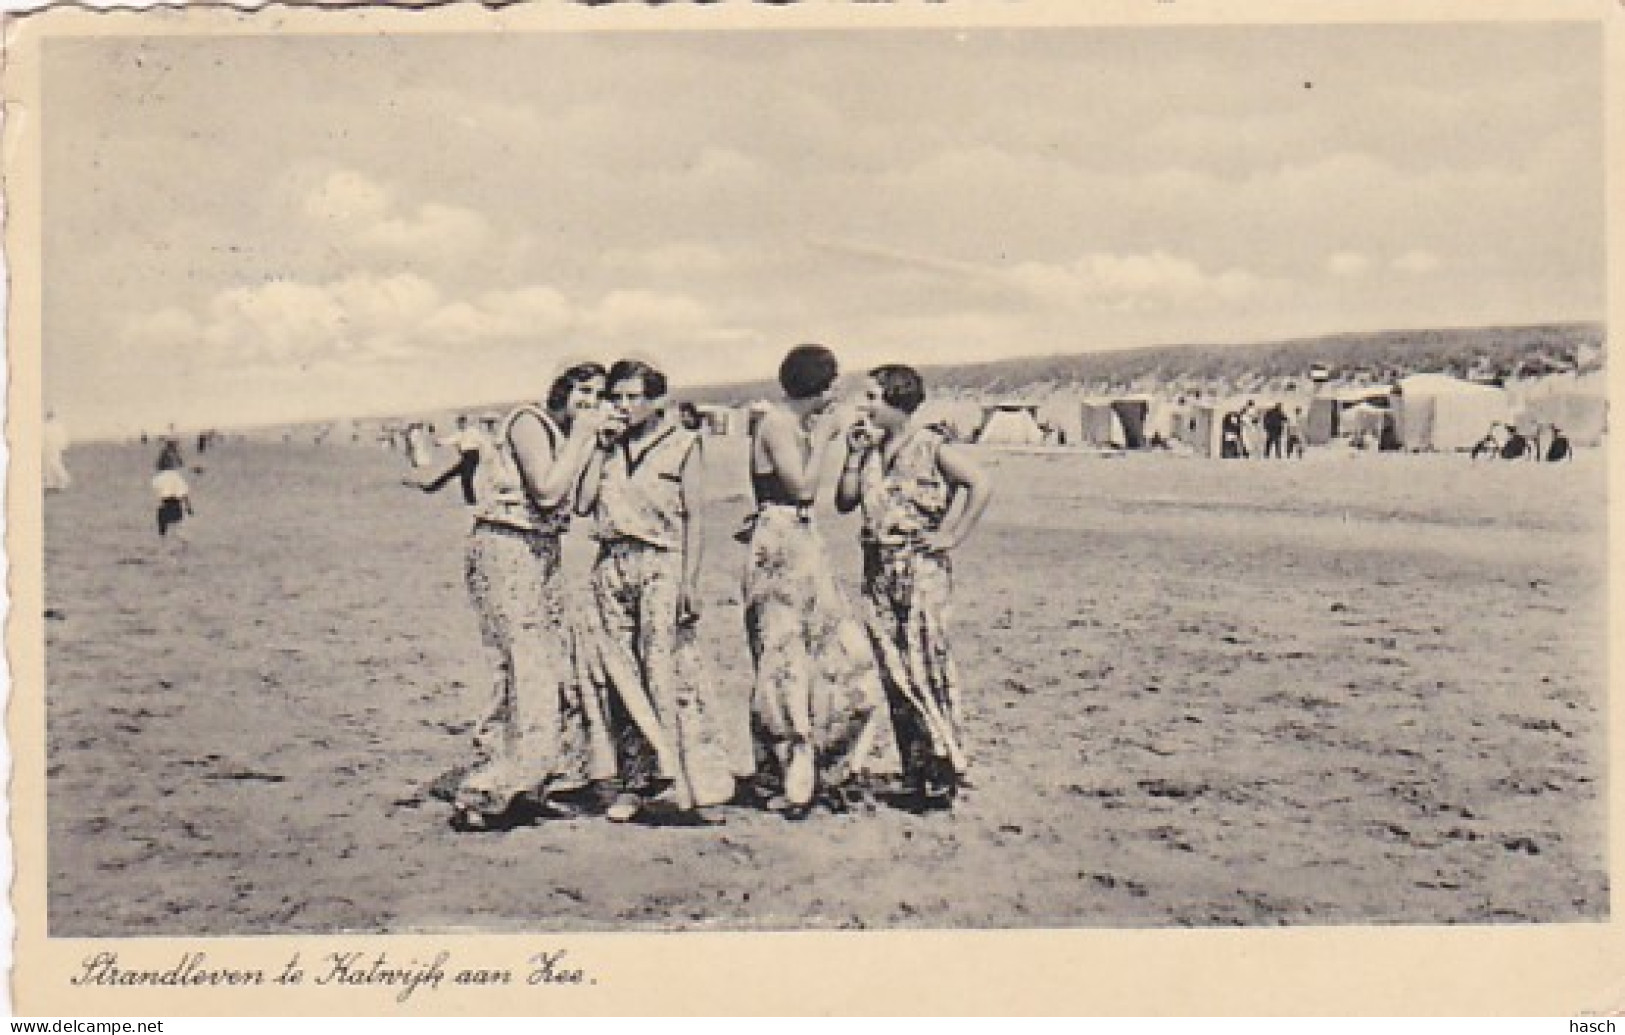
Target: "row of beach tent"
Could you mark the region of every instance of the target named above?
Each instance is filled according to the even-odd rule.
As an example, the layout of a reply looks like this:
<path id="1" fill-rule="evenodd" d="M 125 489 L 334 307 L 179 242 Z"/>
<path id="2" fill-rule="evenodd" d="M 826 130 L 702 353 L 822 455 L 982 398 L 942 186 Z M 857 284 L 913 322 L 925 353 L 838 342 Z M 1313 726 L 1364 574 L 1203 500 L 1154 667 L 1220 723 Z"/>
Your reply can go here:
<path id="1" fill-rule="evenodd" d="M 1515 425 L 1527 431 L 1558 426 L 1576 446 L 1600 445 L 1607 427 L 1607 385 L 1604 371 L 1584 375 L 1556 374 L 1500 387 L 1435 373 L 1412 374 L 1392 386 L 1321 386 L 1317 391 L 1260 392 L 1224 397 L 1130 393 L 1112 396 L 1088 396 L 1059 392 L 1040 399 L 931 398 L 920 414 L 927 421 L 947 424 L 962 440 L 1003 447 L 1058 445 L 1132 450 L 1164 444 L 1204 456 L 1220 456 L 1222 418 L 1251 402 L 1256 415 L 1277 404 L 1298 420 L 1308 445 L 1324 445 L 1343 438 L 1366 437 L 1410 451 L 1455 451 L 1471 449 L 1494 425 Z M 762 406 L 700 406 L 701 417 L 712 434 L 748 434 Z"/>

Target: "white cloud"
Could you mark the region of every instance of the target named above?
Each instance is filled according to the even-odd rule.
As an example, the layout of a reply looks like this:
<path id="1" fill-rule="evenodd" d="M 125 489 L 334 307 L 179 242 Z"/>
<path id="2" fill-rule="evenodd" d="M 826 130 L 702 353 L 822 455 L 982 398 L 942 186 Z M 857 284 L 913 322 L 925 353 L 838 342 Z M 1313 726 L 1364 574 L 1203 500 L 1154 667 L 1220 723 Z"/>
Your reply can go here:
<path id="1" fill-rule="evenodd" d="M 1122 255 L 1103 253 L 1089 254 L 1067 264 L 1021 263 L 1008 274 L 1012 284 L 1052 304 L 1085 308 L 1136 311 L 1172 306 L 1191 307 L 1229 304 L 1247 301 L 1266 289 L 1270 282 L 1237 267 L 1217 272 L 1204 271 L 1196 262 L 1160 251 Z"/>
<path id="2" fill-rule="evenodd" d="M 1392 265 L 1394 269 L 1408 274 L 1419 275 L 1430 273 L 1438 269 L 1441 264 L 1440 258 L 1433 252 L 1418 249 L 1409 251 L 1393 260 Z"/>
<path id="3" fill-rule="evenodd" d="M 338 226 L 369 225 L 385 217 L 394 205 L 386 189 L 359 173 L 351 170 L 342 170 L 333 173 L 305 199 L 305 214 L 313 220 Z"/>
<path id="4" fill-rule="evenodd" d="M 201 336 L 201 326 L 192 313 L 177 307 L 168 307 L 141 315 L 130 321 L 126 328 L 123 344 L 143 351 L 149 350 L 162 355 L 172 350 L 183 351 L 195 346 Z"/>
<path id="5" fill-rule="evenodd" d="M 677 241 L 640 250 L 628 249 L 612 249 L 601 255 L 599 260 L 606 269 L 621 274 L 667 278 L 703 275 L 708 276 L 727 271 L 732 265 L 730 258 L 712 244 L 696 241 Z"/>
<path id="6" fill-rule="evenodd" d="M 416 274 L 402 273 L 389 276 L 356 275 L 323 284 L 281 281 L 224 290 L 210 300 L 201 316 L 173 307 L 138 316 L 127 323 L 126 338 L 138 346 L 205 347 L 205 357 L 230 365 L 247 362 L 305 366 L 325 360 L 370 361 L 412 358 L 431 351 L 554 340 L 576 325 L 572 303 L 556 289 L 544 286 L 485 292 L 471 298 L 450 300 L 437 284 Z M 599 318 L 633 328 L 635 299 L 617 299 Z M 686 313 L 669 303 L 661 313 L 669 324 Z"/>
<path id="7" fill-rule="evenodd" d="M 473 255 L 491 240 L 491 227 L 483 215 L 468 209 L 432 203 L 420 206 L 408 216 L 381 219 L 363 229 L 359 239 L 380 253 L 404 257 L 436 256 L 448 258 Z"/>
<path id="8" fill-rule="evenodd" d="M 490 245 L 494 235 L 487 217 L 471 209 L 429 201 L 407 210 L 389 188 L 354 170 L 341 170 L 330 174 L 303 202 L 306 216 L 342 243 L 359 246 L 378 257 L 390 259 L 431 260 L 454 262 L 474 255 Z"/>
<path id="9" fill-rule="evenodd" d="M 612 291 L 581 316 L 581 325 L 590 335 L 617 340 L 645 338 L 655 341 L 677 337 L 713 337 L 718 329 L 709 308 L 686 295 L 640 290 Z"/>
<path id="10" fill-rule="evenodd" d="M 1356 278 L 1362 276 L 1370 270 L 1371 260 L 1363 253 L 1348 251 L 1339 251 L 1328 256 L 1326 262 L 1326 270 L 1335 277 L 1344 278 Z"/>

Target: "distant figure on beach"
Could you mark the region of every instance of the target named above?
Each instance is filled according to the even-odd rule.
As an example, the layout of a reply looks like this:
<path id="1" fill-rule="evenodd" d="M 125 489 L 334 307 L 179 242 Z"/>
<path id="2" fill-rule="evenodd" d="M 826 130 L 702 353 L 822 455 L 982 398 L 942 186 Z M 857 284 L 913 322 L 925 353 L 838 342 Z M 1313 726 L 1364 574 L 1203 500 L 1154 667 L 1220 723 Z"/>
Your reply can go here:
<path id="1" fill-rule="evenodd" d="M 576 513 L 594 516 L 600 546 L 592 577 L 605 670 L 616 700 L 644 738 L 656 772 L 622 758 L 621 792 L 605 816 L 615 822 L 630 821 L 657 797 L 675 806 L 678 822 L 709 823 L 718 819 L 708 808 L 733 799 L 737 775 L 724 749 L 709 698 L 716 690 L 699 671 L 694 635 L 699 616 L 700 527 L 691 519 L 698 494 L 699 435 L 683 426 L 675 413 L 663 420 L 662 403 L 668 390 L 666 375 L 646 362 L 622 359 L 609 369 L 606 394 L 611 409 L 581 476 Z"/>
<path id="2" fill-rule="evenodd" d="M 1537 459 L 1536 453 L 1525 436 L 1519 430 L 1516 426 L 1507 425 L 1507 437 L 1500 450 L 1500 458 L 1506 460 L 1516 460 L 1520 459 L 1533 460 Z"/>
<path id="3" fill-rule="evenodd" d="M 572 726 L 595 726 L 603 744 L 608 741 L 603 719 L 585 716 L 575 680 L 573 643 L 558 578 L 562 535 L 569 524 L 571 491 L 594 444 L 602 418 L 594 404 L 603 386 L 603 368 L 593 363 L 570 367 L 553 382 L 545 410 L 527 403 L 508 413 L 478 470 L 478 499 L 464 557 L 467 588 L 477 616 L 492 678 L 491 699 L 475 735 L 476 760 L 453 793 L 453 825 L 462 830 L 489 830 L 511 825 L 520 806 L 528 803 L 545 816 L 551 807 L 547 799 L 559 777 L 574 778 L 593 766 L 582 757 L 593 749 L 588 734 Z"/>
<path id="4" fill-rule="evenodd" d="M 1306 446 L 1304 426 L 1304 415 L 1302 407 L 1296 407 L 1286 420 L 1285 433 L 1285 457 L 1290 458 L 1296 456 L 1299 460 L 1305 456 Z"/>
<path id="5" fill-rule="evenodd" d="M 68 430 L 53 410 L 47 410 L 42 428 L 43 466 L 42 473 L 43 487 L 46 492 L 63 491 L 70 487 L 72 479 L 65 465 L 64 455 L 69 443 Z"/>
<path id="6" fill-rule="evenodd" d="M 749 561 L 744 580 L 745 627 L 756 674 L 752 698 L 753 732 L 760 778 L 776 782 L 778 792 L 766 804 L 789 819 L 805 818 L 819 791 L 832 809 L 845 810 L 850 782 L 861 774 L 881 735 L 890 736 L 885 696 L 870 642 L 837 584 L 811 512 L 826 459 L 843 452 L 852 415 L 835 410 L 832 392 L 838 375 L 837 357 L 820 344 L 793 348 L 780 364 L 779 379 L 785 400 L 769 406 L 751 438 L 750 479 L 756 507 L 748 534 Z M 848 466 L 863 456 L 847 456 Z"/>
<path id="7" fill-rule="evenodd" d="M 1546 462 L 1573 461 L 1573 449 L 1570 441 L 1560 428 L 1554 425 L 1551 429 L 1552 436 L 1546 449 L 1545 458 Z"/>
<path id="8" fill-rule="evenodd" d="M 406 448 L 410 465 L 417 470 L 431 465 L 433 461 L 430 436 L 431 432 L 424 424 L 415 422 L 409 425 L 405 432 Z"/>
<path id="9" fill-rule="evenodd" d="M 952 554 L 976 528 L 991 500 L 991 481 L 966 448 L 946 442 L 938 430 L 915 417 L 925 399 L 925 384 L 915 369 L 900 365 L 885 365 L 872 369 L 857 408 L 864 421 L 848 435 L 849 457 L 842 470 L 835 501 L 842 513 L 861 507 L 865 614 L 886 689 L 906 788 L 913 808 L 925 811 L 951 808 L 969 765 L 964 745 L 960 678 L 950 645 Z"/>
<path id="10" fill-rule="evenodd" d="M 157 473 L 150 482 L 157 501 L 157 529 L 160 537 L 169 537 L 173 531 L 175 539 L 184 545 L 186 539 L 182 527 L 183 520 L 194 513 L 188 486 L 181 472 L 183 466 L 178 447 L 172 442 L 168 442 L 160 454 L 157 464 Z"/>
<path id="11" fill-rule="evenodd" d="M 185 468 L 186 464 L 180 449 L 179 440 L 172 437 L 167 437 L 162 440 L 160 456 L 159 460 L 160 470 L 167 469 L 181 470 Z"/>
<path id="12" fill-rule="evenodd" d="M 1276 403 L 1263 413 L 1261 421 L 1265 436 L 1263 452 L 1264 458 L 1283 458 L 1283 441 L 1288 421 L 1284 408 L 1281 403 Z"/>
<path id="13" fill-rule="evenodd" d="M 1221 417 L 1221 435 L 1220 458 L 1225 459 L 1244 458 L 1248 455 L 1243 437 L 1243 416 L 1241 411 L 1228 411 Z"/>
<path id="14" fill-rule="evenodd" d="M 1242 443 L 1242 457 L 1247 458 L 1263 458 L 1262 443 L 1262 431 L 1259 412 L 1253 400 L 1248 399 L 1242 408 L 1240 415 Z"/>
<path id="15" fill-rule="evenodd" d="M 455 478 L 459 481 L 465 505 L 472 507 L 477 504 L 475 477 L 483 455 L 491 449 L 492 441 L 483 431 L 471 426 L 467 417 L 461 414 L 457 419 L 457 430 L 439 443 L 453 447 L 458 453 L 457 461 L 430 482 L 422 484 L 407 478 L 406 483 L 418 488 L 427 493 L 436 493 Z"/>
<path id="16" fill-rule="evenodd" d="M 683 401 L 677 407 L 679 425 L 688 431 L 699 432 L 704 428 L 703 418 L 696 404 L 690 401 Z"/>

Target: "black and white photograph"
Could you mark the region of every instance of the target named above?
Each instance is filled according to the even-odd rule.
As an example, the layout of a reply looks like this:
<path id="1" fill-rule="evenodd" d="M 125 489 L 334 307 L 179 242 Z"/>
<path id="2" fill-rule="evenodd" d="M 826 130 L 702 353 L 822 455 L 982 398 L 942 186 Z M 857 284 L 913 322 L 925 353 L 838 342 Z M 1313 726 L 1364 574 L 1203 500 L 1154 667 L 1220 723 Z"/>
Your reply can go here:
<path id="1" fill-rule="evenodd" d="M 284 33 L 251 16 L 199 33 L 156 17 L 38 39 L 38 323 L 31 400 L 10 407 L 38 433 L 13 451 L 12 567 L 34 571 L 40 648 L 42 685 L 14 672 L 13 696 L 37 701 L 41 800 L 43 938 L 80 940 L 619 934 L 961 932 L 1606 927 L 1610 924 L 1607 7 L 1566 19 L 1053 24 L 919 17 L 840 27 L 770 19 L 553 25 L 470 32 L 374 29 L 345 14 Z M 41 557 L 15 553 L 36 512 Z"/>

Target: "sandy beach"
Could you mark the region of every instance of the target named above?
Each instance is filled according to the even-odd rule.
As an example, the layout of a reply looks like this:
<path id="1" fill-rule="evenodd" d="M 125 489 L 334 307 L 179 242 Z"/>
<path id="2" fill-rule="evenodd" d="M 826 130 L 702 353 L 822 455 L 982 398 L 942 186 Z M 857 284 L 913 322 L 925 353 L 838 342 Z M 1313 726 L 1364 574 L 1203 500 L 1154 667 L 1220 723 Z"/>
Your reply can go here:
<path id="1" fill-rule="evenodd" d="M 957 649 L 966 682 L 973 785 L 952 815 L 915 816 L 889 807 L 789 824 L 771 814 L 733 807 L 721 828 L 681 829 L 567 819 L 484 836 L 454 833 L 430 783 L 464 760 L 484 678 L 460 567 L 467 519 L 453 489 L 430 498 L 402 487 L 403 458 L 375 447 L 231 442 L 190 460 L 196 514 L 184 554 L 157 539 L 148 487 L 155 447 L 81 446 L 68 453 L 74 488 L 46 499 L 49 917 L 52 936 L 220 935 L 342 932 L 1441 924 L 1604 920 L 1608 909 L 1605 814 L 1606 485 L 1603 456 L 1587 450 L 1572 465 L 1479 464 L 1458 456 L 1312 454 L 1303 462 L 1215 462 L 1171 456 L 981 451 L 999 490 L 984 526 L 958 557 Z M 704 642 L 718 688 L 743 726 L 750 685 L 738 590 L 744 550 L 729 537 L 747 508 L 743 440 L 708 443 Z M 823 530 L 848 587 L 856 586 L 856 524 L 824 513 Z"/>

